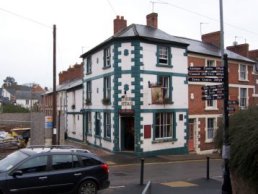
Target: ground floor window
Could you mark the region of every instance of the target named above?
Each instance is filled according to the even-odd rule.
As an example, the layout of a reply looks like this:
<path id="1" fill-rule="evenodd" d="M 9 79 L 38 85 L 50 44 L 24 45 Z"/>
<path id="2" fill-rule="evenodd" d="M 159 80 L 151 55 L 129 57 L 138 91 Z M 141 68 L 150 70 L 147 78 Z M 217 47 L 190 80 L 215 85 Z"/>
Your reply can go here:
<path id="1" fill-rule="evenodd" d="M 216 119 L 214 118 L 208 118 L 207 121 L 207 131 L 206 140 L 209 141 L 213 141 L 214 136 L 215 132 L 215 123 Z"/>
<path id="2" fill-rule="evenodd" d="M 173 120 L 172 113 L 155 113 L 155 139 L 159 139 L 172 137 L 172 132 Z"/>
<path id="3" fill-rule="evenodd" d="M 91 136 L 92 132 L 92 121 L 91 112 L 87 112 L 86 115 L 86 122 L 87 130 L 87 134 L 90 134 Z"/>
<path id="4" fill-rule="evenodd" d="M 104 112 L 104 137 L 107 138 L 111 138 L 111 113 L 107 112 Z"/>
<path id="5" fill-rule="evenodd" d="M 100 116 L 100 112 L 96 112 L 95 117 L 95 134 L 96 136 L 100 136 L 100 130 L 101 132 L 100 125 L 100 120 L 101 120 Z"/>

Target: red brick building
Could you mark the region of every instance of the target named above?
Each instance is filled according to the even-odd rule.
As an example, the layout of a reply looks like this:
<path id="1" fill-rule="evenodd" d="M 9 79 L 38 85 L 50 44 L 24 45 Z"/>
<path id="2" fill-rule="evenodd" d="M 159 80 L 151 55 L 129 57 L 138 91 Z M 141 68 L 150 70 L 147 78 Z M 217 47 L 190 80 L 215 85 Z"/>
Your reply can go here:
<path id="1" fill-rule="evenodd" d="M 220 85 L 223 83 L 190 81 L 188 83 L 189 99 L 188 146 L 188 150 L 202 154 L 209 153 L 216 151 L 214 145 L 214 137 L 220 121 L 222 121 L 223 115 L 223 100 L 214 99 L 208 100 L 201 99 L 206 96 L 203 86 Z M 239 105 L 231 105 L 236 111 L 247 108 L 249 106 L 255 105 L 257 96 L 255 73 L 255 62 L 249 58 L 248 52 L 240 49 L 241 52 L 236 53 L 237 49 L 230 48 L 224 52 L 228 55 L 228 62 L 229 66 L 228 70 L 229 74 L 229 100 L 239 101 Z M 188 51 L 188 67 L 221 67 L 220 38 L 220 31 L 202 35 L 202 41 L 193 40 L 184 38 L 184 41 L 189 44 Z M 217 77 L 211 76 L 210 77 L 202 76 L 204 78 L 222 78 L 222 76 Z M 223 91 L 218 91 L 218 96 L 223 95 Z"/>

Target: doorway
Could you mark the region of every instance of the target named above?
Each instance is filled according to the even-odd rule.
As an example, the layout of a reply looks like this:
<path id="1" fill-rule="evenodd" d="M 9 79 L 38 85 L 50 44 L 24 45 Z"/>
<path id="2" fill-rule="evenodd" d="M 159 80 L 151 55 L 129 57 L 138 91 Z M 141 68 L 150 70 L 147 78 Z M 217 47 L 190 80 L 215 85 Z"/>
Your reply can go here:
<path id="1" fill-rule="evenodd" d="M 190 152 L 194 152 L 195 150 L 195 129 L 196 119 L 189 119 L 188 132 L 188 151 Z"/>
<path id="2" fill-rule="evenodd" d="M 134 151 L 135 134 L 134 125 L 134 117 L 132 116 L 127 116 L 125 117 L 121 117 L 121 146 L 122 150 L 127 151 Z"/>

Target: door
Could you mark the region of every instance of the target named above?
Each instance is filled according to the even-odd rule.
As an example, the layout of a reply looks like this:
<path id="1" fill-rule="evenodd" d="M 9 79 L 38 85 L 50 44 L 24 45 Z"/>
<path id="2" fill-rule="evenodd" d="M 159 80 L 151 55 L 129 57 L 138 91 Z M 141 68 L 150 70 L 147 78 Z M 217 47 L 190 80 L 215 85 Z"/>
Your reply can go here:
<path id="1" fill-rule="evenodd" d="M 48 185 L 48 178 L 47 164 L 48 156 L 37 156 L 26 161 L 19 166 L 9 175 L 8 180 L 8 186 L 10 193 L 25 194 L 42 194 L 47 193 Z M 16 175 L 12 174 L 16 173 Z"/>
<path id="2" fill-rule="evenodd" d="M 195 151 L 195 147 L 194 143 L 195 144 L 194 140 L 195 136 L 194 138 L 195 128 L 195 119 L 189 119 L 188 130 L 188 151 L 191 152 Z"/>
<path id="3" fill-rule="evenodd" d="M 134 124 L 134 117 L 130 116 L 131 117 L 121 117 L 121 141 L 122 139 L 121 145 L 123 150 L 135 151 L 134 150 L 135 135 Z"/>

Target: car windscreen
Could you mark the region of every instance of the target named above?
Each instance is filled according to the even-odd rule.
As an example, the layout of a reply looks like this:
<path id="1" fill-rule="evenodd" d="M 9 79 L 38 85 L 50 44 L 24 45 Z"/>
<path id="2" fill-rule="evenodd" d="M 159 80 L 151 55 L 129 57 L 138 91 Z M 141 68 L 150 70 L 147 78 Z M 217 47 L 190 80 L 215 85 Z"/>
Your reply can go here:
<path id="1" fill-rule="evenodd" d="M 15 151 L 17 152 L 14 152 L 10 154 L 1 160 L 0 161 L 0 171 L 6 171 L 10 170 L 10 169 L 21 161 L 28 157 L 29 156 L 24 153 L 20 151 Z"/>

